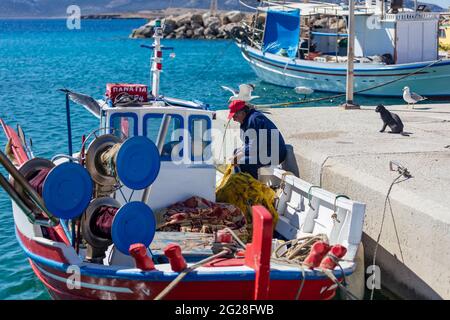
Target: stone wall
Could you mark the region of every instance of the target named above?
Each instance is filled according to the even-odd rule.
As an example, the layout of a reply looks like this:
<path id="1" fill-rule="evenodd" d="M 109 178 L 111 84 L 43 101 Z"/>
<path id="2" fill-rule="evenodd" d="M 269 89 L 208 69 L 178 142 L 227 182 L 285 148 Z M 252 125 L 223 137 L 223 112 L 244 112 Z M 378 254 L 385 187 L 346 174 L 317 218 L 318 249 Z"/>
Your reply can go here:
<path id="1" fill-rule="evenodd" d="M 178 15 L 170 15 L 165 17 L 161 17 L 164 21 L 164 37 L 167 39 L 229 39 L 243 36 L 244 32 L 242 21 L 251 22 L 252 14 L 248 14 L 237 11 L 230 11 L 228 12 L 221 12 L 213 15 L 209 12 L 201 13 L 194 13 L 190 12 Z M 155 20 L 151 20 L 146 24 L 134 30 L 130 36 L 132 38 L 149 38 L 153 36 L 153 27 Z"/>

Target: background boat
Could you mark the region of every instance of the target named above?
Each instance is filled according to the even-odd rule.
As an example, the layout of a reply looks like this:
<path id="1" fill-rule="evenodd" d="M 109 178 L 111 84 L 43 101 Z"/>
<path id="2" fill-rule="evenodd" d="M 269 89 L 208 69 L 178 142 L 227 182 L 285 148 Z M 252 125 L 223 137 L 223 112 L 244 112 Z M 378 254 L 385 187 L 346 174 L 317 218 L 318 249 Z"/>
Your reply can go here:
<path id="1" fill-rule="evenodd" d="M 281 86 L 292 87 L 305 86 L 320 91 L 343 93 L 346 88 L 346 50 L 348 7 L 319 2 L 307 3 L 287 2 L 279 5 L 271 3 L 259 6 L 253 24 L 247 27 L 248 37 L 237 42 L 243 56 L 258 76 L 265 81 Z M 385 6 L 382 2 L 367 1 L 365 5 L 356 7 L 355 16 L 355 46 L 354 85 L 355 93 L 376 96 L 402 96 L 402 90 L 405 85 L 428 97 L 445 97 L 450 95 L 446 82 L 450 80 L 450 61 L 444 56 L 439 56 L 438 43 L 438 29 L 440 14 L 431 12 L 415 11 L 403 9 L 400 2 L 394 1 Z"/>

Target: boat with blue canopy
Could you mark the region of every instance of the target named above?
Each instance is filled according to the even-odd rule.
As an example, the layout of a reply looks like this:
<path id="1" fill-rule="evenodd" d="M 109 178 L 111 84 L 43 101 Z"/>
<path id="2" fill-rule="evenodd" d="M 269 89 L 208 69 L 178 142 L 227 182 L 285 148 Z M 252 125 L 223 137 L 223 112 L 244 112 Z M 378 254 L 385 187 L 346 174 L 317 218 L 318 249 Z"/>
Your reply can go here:
<path id="1" fill-rule="evenodd" d="M 312 1 L 303 2 L 283 1 L 261 1 L 257 9 L 251 24 L 243 24 L 247 35 L 236 41 L 244 57 L 258 77 L 267 82 L 286 87 L 307 87 L 317 91 L 340 93 L 346 93 L 347 48 L 349 9 L 346 4 L 334 4 Z M 368 0 L 363 3 L 355 6 L 354 93 L 367 95 L 401 97 L 403 88 L 407 86 L 426 97 L 449 97 L 450 93 L 447 83 L 450 79 L 450 61 L 446 55 L 440 55 L 438 46 L 440 13 L 427 11 L 423 5 L 415 10 L 403 8 L 403 1 L 394 0 L 390 1 Z"/>

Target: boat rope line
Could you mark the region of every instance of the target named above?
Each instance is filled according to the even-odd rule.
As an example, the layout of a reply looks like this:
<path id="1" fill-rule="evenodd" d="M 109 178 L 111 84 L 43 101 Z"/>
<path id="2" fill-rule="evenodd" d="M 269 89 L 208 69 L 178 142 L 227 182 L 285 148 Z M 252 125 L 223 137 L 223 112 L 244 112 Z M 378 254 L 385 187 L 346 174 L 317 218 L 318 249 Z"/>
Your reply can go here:
<path id="1" fill-rule="evenodd" d="M 401 249 L 400 242 L 395 224 L 394 215 L 393 217 L 392 207 L 390 204 L 390 194 L 394 185 L 408 180 L 412 177 L 406 168 L 398 168 L 399 175 L 393 180 L 389 187 L 387 194 L 385 198 L 384 206 L 380 228 L 380 230 L 378 234 L 376 243 L 374 251 L 372 265 L 375 266 L 376 262 L 377 252 L 384 224 L 387 206 L 388 202 L 389 204 L 390 210 L 392 217 L 394 221 L 394 226 L 397 238 L 397 242 L 399 246 L 403 263 L 403 255 Z M 375 287 L 374 284 L 371 289 L 371 295 L 370 300 L 373 300 Z M 400 180 L 403 176 L 405 179 Z"/>
<path id="2" fill-rule="evenodd" d="M 189 273 L 209 262 L 217 258 L 219 258 L 227 255 L 231 253 L 233 251 L 232 250 L 228 248 L 224 248 L 224 250 L 220 251 L 220 252 L 202 260 L 195 264 L 190 267 L 187 268 L 180 273 L 171 283 L 154 298 L 154 300 L 160 300 L 164 298 L 168 293 L 170 293 L 173 288 Z"/>
<path id="3" fill-rule="evenodd" d="M 222 230 L 229 232 L 238 244 L 244 249 L 246 249 L 246 245 L 245 244 L 238 236 L 233 230 L 227 227 Z"/>
<path id="4" fill-rule="evenodd" d="M 308 103 L 334 99 L 339 98 L 346 96 L 346 93 L 340 93 L 342 94 L 333 95 L 325 97 L 306 100 L 287 102 L 267 104 L 255 104 L 254 107 L 259 108 L 264 108 L 283 107 Z M 427 65 L 410 73 L 389 81 L 367 88 L 359 90 L 354 92 L 354 94 L 358 94 L 364 92 L 375 89 L 397 82 L 406 78 L 414 75 L 442 61 L 442 59 L 438 59 Z"/>
<path id="5" fill-rule="evenodd" d="M 323 269 L 322 268 L 322 272 L 340 288 L 350 299 L 355 300 L 361 300 L 357 297 L 346 288 L 346 285 L 343 284 L 339 282 L 340 281 L 336 278 L 331 270 Z M 343 278 L 344 278 L 343 282 L 346 283 L 345 276 L 344 272 L 343 271 L 342 266 L 338 263 L 337 265 L 341 270 L 343 274 Z"/>
<path id="6" fill-rule="evenodd" d="M 210 70 L 211 66 L 215 63 L 217 59 L 224 56 L 226 52 L 231 46 L 234 42 L 235 38 L 232 38 L 226 46 L 220 51 L 213 56 L 206 66 L 205 66 L 200 70 L 196 76 L 200 80 L 208 70 Z M 163 72 L 161 76 L 165 78 L 164 79 L 170 80 L 171 85 L 175 84 L 182 81 L 186 81 L 186 79 L 184 78 L 173 81 L 170 77 Z"/>
<path id="7" fill-rule="evenodd" d="M 259 10 L 255 7 L 253 7 L 245 3 L 244 1 L 240 0 L 239 1 L 239 3 L 243 6 L 250 9 L 255 10 Z"/>
<path id="8" fill-rule="evenodd" d="M 198 78 L 202 78 L 202 77 L 206 71 L 210 69 L 210 68 L 216 61 L 219 57 L 223 57 L 225 54 L 225 53 L 231 46 L 234 42 L 235 38 L 233 37 L 225 47 L 212 58 L 209 62 L 200 72 L 198 76 Z M 183 80 L 185 80 L 184 78 Z"/>
<path id="9" fill-rule="evenodd" d="M 220 147 L 218 159 L 220 160 L 222 155 L 223 148 L 225 143 L 226 134 L 228 129 L 231 122 L 231 119 L 229 119 L 226 124 L 224 132 L 222 138 L 221 146 Z M 224 163 L 225 161 L 225 153 L 224 155 Z"/>
<path id="10" fill-rule="evenodd" d="M 295 297 L 295 300 L 298 300 L 300 296 L 304 286 L 306 279 L 306 273 L 305 269 L 302 264 L 302 263 L 309 253 L 312 245 L 317 241 L 323 240 L 327 238 L 325 234 L 321 234 L 314 236 L 307 236 L 296 239 L 293 239 L 282 243 L 275 248 L 272 255 L 271 260 L 272 261 L 280 265 L 283 265 L 291 267 L 298 267 L 302 274 L 300 281 L 300 284 Z M 282 253 L 279 253 L 280 249 L 286 246 L 286 250 Z M 292 247 L 287 248 L 290 243 Z"/>

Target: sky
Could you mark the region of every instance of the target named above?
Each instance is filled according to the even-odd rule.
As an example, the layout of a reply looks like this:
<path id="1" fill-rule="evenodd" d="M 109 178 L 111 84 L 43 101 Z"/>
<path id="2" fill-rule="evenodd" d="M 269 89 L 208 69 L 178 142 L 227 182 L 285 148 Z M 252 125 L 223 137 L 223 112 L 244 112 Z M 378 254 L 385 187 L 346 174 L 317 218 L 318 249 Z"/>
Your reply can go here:
<path id="1" fill-rule="evenodd" d="M 440 6 L 444 8 L 448 8 L 450 5 L 450 0 L 423 0 L 423 2 L 426 2 L 435 4 Z"/>

